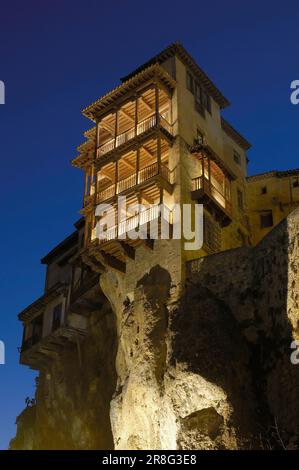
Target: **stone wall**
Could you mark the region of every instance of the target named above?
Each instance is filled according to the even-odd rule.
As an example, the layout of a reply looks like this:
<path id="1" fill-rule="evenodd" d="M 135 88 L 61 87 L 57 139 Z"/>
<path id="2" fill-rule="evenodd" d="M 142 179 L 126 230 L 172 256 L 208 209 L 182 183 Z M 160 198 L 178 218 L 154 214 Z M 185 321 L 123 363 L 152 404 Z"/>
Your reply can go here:
<path id="1" fill-rule="evenodd" d="M 298 253 L 299 213 L 297 209 L 255 248 L 240 248 L 188 262 L 186 284 L 183 289 L 179 243 L 158 242 L 152 252 L 144 247 L 137 250 L 135 262 L 129 261 L 126 276 L 110 270 L 101 277 L 101 286 L 110 304 L 105 311 L 94 312 L 90 320 L 90 335 L 82 345 L 80 354 L 74 349 L 63 353 L 46 372 L 41 373 L 36 405 L 28 409 L 19 417 L 17 437 L 12 441 L 12 448 L 160 449 L 181 449 L 294 448 L 298 445 L 299 427 L 298 423 L 299 405 L 296 395 L 299 384 L 299 367 L 290 363 L 291 341 L 298 336 L 299 305 Z"/>

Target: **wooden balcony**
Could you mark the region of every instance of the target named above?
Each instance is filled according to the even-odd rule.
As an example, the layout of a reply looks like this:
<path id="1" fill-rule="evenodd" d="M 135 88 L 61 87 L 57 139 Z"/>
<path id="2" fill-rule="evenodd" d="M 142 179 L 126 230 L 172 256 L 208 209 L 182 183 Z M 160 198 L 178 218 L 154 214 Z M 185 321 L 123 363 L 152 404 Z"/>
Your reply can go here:
<path id="1" fill-rule="evenodd" d="M 86 337 L 86 328 L 81 328 L 77 326 L 68 325 L 62 325 L 54 330 L 52 333 L 44 337 L 32 337 L 23 342 L 20 353 L 20 363 L 24 365 L 28 365 L 31 369 L 40 370 L 48 365 L 50 359 L 50 361 L 58 357 L 60 350 L 71 344 L 76 345 L 80 341 Z"/>
<path id="2" fill-rule="evenodd" d="M 139 213 L 139 214 L 130 217 L 122 221 L 117 225 L 114 226 L 103 233 L 103 239 L 99 240 L 99 244 L 101 245 L 108 241 L 123 237 L 124 234 L 141 226 L 159 218 L 159 206 L 153 206 L 148 209 Z"/>
<path id="3" fill-rule="evenodd" d="M 99 274 L 92 271 L 85 266 L 85 271 L 70 291 L 70 302 L 67 304 L 68 293 L 71 286 L 63 286 L 59 285 L 36 301 L 21 313 L 19 317 L 24 323 L 24 337 L 20 351 L 20 363 L 26 365 L 35 370 L 40 370 L 44 367 L 47 367 L 48 362 L 58 357 L 62 349 L 75 346 L 87 336 L 87 317 L 91 311 L 95 310 L 101 307 L 106 300 L 101 291 L 99 284 Z M 63 300 L 61 296 L 63 294 L 64 301 L 58 317 L 54 315 L 54 308 L 58 302 Z"/>
<path id="4" fill-rule="evenodd" d="M 159 114 L 157 119 L 157 114 L 153 114 L 142 121 L 138 123 L 136 127 L 134 126 L 122 134 L 118 135 L 114 138 L 110 139 L 101 145 L 97 150 L 97 158 L 101 158 L 102 156 L 131 141 L 135 138 L 140 136 L 153 129 L 158 127 L 164 131 L 168 134 L 172 136 L 172 125 L 164 118 Z"/>
<path id="5" fill-rule="evenodd" d="M 156 221 L 155 226 L 160 236 L 161 230 L 161 224 L 163 215 L 161 215 L 159 205 L 153 205 L 137 214 L 126 218 L 115 225 L 107 228 L 103 227 L 103 230 L 98 239 L 95 227 L 92 232 L 91 242 L 85 251 L 93 264 L 95 261 L 105 267 L 110 267 L 121 272 L 125 272 L 128 259 L 135 259 L 135 249 L 142 245 L 151 250 L 153 249 L 154 244 L 154 240 L 150 238 L 150 222 Z M 143 229 L 146 234 L 147 238 L 134 238 L 130 236 L 129 232 L 138 228 Z M 172 226 L 172 214 L 170 210 L 164 215 L 165 219 L 170 222 L 169 233 L 171 238 Z M 85 263 L 89 262 L 85 258 Z M 95 270 L 97 269 L 97 265 L 95 265 Z"/>
<path id="6" fill-rule="evenodd" d="M 158 162 L 156 162 L 142 169 L 137 173 L 135 173 L 124 179 L 117 182 L 117 184 L 113 184 L 103 190 L 98 192 L 96 200 L 97 204 L 101 203 L 110 199 L 133 188 L 145 183 L 149 183 L 155 179 L 160 179 L 160 182 L 171 194 L 173 190 L 173 185 L 175 181 L 175 176 L 174 171 L 171 171 L 163 164 L 160 165 L 160 172 Z"/>
<path id="7" fill-rule="evenodd" d="M 192 188 L 191 195 L 192 199 L 197 201 L 203 204 L 206 209 L 214 215 L 216 219 L 222 227 L 224 227 L 230 224 L 232 219 L 231 203 L 229 199 L 225 195 L 223 189 L 222 191 L 218 185 L 218 189 L 215 184 L 213 184 L 211 179 L 206 174 L 199 177 L 192 179 Z"/>

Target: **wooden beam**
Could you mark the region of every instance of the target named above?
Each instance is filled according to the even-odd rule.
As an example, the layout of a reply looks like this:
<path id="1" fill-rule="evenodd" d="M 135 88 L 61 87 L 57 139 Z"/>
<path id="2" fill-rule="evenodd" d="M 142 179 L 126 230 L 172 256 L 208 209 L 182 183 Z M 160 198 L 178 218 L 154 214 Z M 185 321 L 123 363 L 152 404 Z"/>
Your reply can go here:
<path id="1" fill-rule="evenodd" d="M 82 259 L 85 264 L 91 267 L 91 268 L 94 272 L 103 273 L 107 270 L 106 269 L 105 266 L 100 263 L 99 263 L 97 259 L 95 259 L 93 255 L 89 255 L 85 254 L 83 256 L 82 254 Z"/>
<path id="2" fill-rule="evenodd" d="M 106 172 L 108 171 L 101 169 L 98 173 L 102 174 L 104 176 L 109 179 L 109 180 L 113 182 L 113 176 L 110 176 L 109 173 Z M 98 182 L 99 182 L 98 178 L 97 181 Z"/>
<path id="3" fill-rule="evenodd" d="M 131 246 L 120 240 L 117 240 L 118 245 L 122 254 L 126 257 L 134 260 L 135 258 L 135 249 Z"/>
<path id="4" fill-rule="evenodd" d="M 151 250 L 153 250 L 154 246 L 154 240 L 150 239 L 146 239 L 144 240 L 145 246 L 145 247 Z"/>
<path id="5" fill-rule="evenodd" d="M 144 97 L 140 96 L 139 98 L 140 100 L 145 106 L 148 110 L 153 112 L 154 110 L 154 108 L 146 101 Z"/>
<path id="6" fill-rule="evenodd" d="M 126 264 L 115 257 L 107 253 L 106 253 L 102 250 L 97 250 L 96 254 L 95 255 L 99 261 L 103 264 L 105 264 L 112 268 L 124 273 L 126 272 Z"/>
<path id="7" fill-rule="evenodd" d="M 150 204 L 154 204 L 154 199 L 153 199 L 149 196 L 145 194 L 143 193 L 145 192 L 141 192 L 141 197 L 145 200 Z"/>
<path id="8" fill-rule="evenodd" d="M 135 172 L 135 166 L 132 164 L 126 161 L 124 157 L 120 159 L 119 162 L 122 163 L 123 163 Z"/>
<path id="9" fill-rule="evenodd" d="M 112 124 L 104 123 L 100 123 L 99 127 L 100 126 L 101 127 L 112 135 L 113 138 L 114 135 L 114 131 L 113 126 Z"/>
<path id="10" fill-rule="evenodd" d="M 150 151 L 148 149 L 144 144 L 141 148 L 142 149 L 152 158 L 156 159 L 156 155 L 154 154 Z"/>
<path id="11" fill-rule="evenodd" d="M 121 108 L 119 110 L 120 114 L 121 113 L 126 117 L 133 123 L 135 123 L 135 119 L 127 112 L 125 111 Z"/>

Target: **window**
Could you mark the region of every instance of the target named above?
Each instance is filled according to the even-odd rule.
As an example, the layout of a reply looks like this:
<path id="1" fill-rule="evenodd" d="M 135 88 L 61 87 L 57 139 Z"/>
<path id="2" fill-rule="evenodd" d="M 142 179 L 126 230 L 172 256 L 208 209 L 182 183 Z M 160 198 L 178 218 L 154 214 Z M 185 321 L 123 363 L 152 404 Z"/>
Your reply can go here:
<path id="1" fill-rule="evenodd" d="M 53 316 L 52 327 L 52 331 L 54 331 L 58 328 L 59 328 L 61 324 L 62 308 L 62 303 L 56 305 L 53 310 Z"/>
<path id="2" fill-rule="evenodd" d="M 264 185 L 261 189 L 261 194 L 264 195 L 262 194 L 267 194 L 267 187 L 265 186 Z"/>
<path id="3" fill-rule="evenodd" d="M 264 211 L 264 212 L 260 214 L 260 226 L 261 228 L 265 228 L 272 227 L 273 225 L 273 219 L 272 210 L 268 210 L 270 211 Z"/>
<path id="4" fill-rule="evenodd" d="M 195 83 L 195 100 L 198 104 L 202 105 L 202 99 L 201 88 L 199 84 L 197 83 Z"/>
<path id="5" fill-rule="evenodd" d="M 32 322 L 32 344 L 36 344 L 42 337 L 43 325 L 43 314 L 41 314 L 34 318 L 34 319 Z"/>
<path id="6" fill-rule="evenodd" d="M 293 180 L 293 187 L 295 188 L 299 187 L 299 178 L 297 178 Z"/>
<path id="7" fill-rule="evenodd" d="M 211 104 L 211 100 L 209 95 L 207 95 L 207 104 L 206 108 L 210 115 L 211 114 L 212 114 Z"/>
<path id="8" fill-rule="evenodd" d="M 237 189 L 237 195 L 238 205 L 239 209 L 244 210 L 244 205 L 243 194 L 241 190 L 239 189 Z"/>
<path id="9" fill-rule="evenodd" d="M 210 97 L 198 82 L 196 82 L 192 74 L 187 70 L 186 73 L 186 86 L 189 91 L 193 94 L 194 94 L 195 100 L 195 107 L 196 111 L 200 113 L 204 118 L 205 116 L 205 110 L 207 110 L 211 115 L 211 101 Z"/>
<path id="10" fill-rule="evenodd" d="M 235 163 L 238 163 L 236 164 L 241 165 L 241 157 L 239 153 L 235 150 L 234 151 L 233 156 Z"/>
<path id="11" fill-rule="evenodd" d="M 193 93 L 194 93 L 194 82 L 193 77 L 190 73 L 190 72 L 187 71 L 186 75 L 186 79 L 187 89 Z"/>
<path id="12" fill-rule="evenodd" d="M 200 85 L 197 83 L 195 83 L 195 107 L 196 111 L 197 111 L 204 116 L 204 108 L 202 92 Z"/>

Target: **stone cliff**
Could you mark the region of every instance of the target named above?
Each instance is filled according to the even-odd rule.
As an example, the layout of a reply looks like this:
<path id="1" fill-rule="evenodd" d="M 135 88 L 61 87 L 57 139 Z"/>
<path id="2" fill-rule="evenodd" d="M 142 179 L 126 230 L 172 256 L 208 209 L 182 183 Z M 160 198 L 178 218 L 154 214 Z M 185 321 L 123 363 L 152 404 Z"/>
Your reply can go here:
<path id="1" fill-rule="evenodd" d="M 291 341 L 299 337 L 299 241 L 299 210 L 296 210 L 254 248 L 241 248 L 202 258 L 187 264 L 184 286 L 180 285 L 178 245 L 162 240 L 148 258 L 146 248 L 139 249 L 125 276 L 114 271 L 103 273 L 100 282 L 108 303 L 99 311 L 94 311 L 89 320 L 89 333 L 86 340 L 76 348 L 63 350 L 47 370 L 40 373 L 36 394 L 36 403 L 26 409 L 17 419 L 17 434 L 10 444 L 13 449 L 208 449 L 298 448 L 299 444 L 299 401 L 296 394 L 299 384 L 299 365 L 290 364 Z M 151 259 L 147 266 L 144 259 Z"/>

